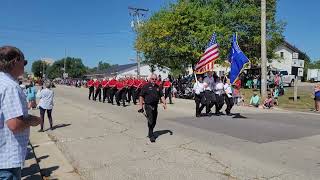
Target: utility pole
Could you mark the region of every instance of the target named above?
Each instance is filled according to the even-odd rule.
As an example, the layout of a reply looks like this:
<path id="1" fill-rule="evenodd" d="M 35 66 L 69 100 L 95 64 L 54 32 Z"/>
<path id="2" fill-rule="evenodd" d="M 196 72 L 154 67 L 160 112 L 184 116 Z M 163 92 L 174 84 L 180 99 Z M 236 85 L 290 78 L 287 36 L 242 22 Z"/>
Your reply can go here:
<path id="1" fill-rule="evenodd" d="M 66 76 L 65 78 L 66 74 L 66 62 L 67 54 L 67 50 L 65 47 L 65 52 L 64 65 L 64 72 L 63 77 L 65 80 Z"/>
<path id="2" fill-rule="evenodd" d="M 265 99 L 267 95 L 267 56 L 266 37 L 266 0 L 261 0 L 261 93 L 262 99 Z"/>
<path id="3" fill-rule="evenodd" d="M 133 20 L 131 22 L 131 26 L 136 33 L 137 33 L 138 29 L 142 24 L 141 25 L 141 21 L 140 17 L 144 17 L 145 15 L 149 10 L 147 9 L 140 8 L 128 7 L 129 11 L 129 15 L 133 17 Z M 137 49 L 136 55 L 137 53 L 137 77 L 141 76 L 140 75 L 140 65 L 141 67 L 140 54 L 138 50 Z"/>

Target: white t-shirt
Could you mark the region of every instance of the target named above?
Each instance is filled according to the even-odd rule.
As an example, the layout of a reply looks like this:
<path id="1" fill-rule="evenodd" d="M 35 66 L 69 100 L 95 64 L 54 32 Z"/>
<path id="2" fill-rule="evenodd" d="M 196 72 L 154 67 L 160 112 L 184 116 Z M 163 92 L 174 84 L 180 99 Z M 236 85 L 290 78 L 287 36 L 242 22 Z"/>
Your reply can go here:
<path id="1" fill-rule="evenodd" d="M 194 84 L 193 89 L 195 93 L 195 94 L 199 95 L 200 93 L 204 91 L 204 83 L 202 83 L 198 81 Z"/>
<path id="2" fill-rule="evenodd" d="M 230 85 L 226 83 L 225 85 L 224 83 L 224 90 L 228 97 L 231 98 L 232 96 L 232 90 Z"/>
<path id="3" fill-rule="evenodd" d="M 219 95 L 224 94 L 224 84 L 220 82 L 216 84 L 215 90 L 215 94 Z"/>

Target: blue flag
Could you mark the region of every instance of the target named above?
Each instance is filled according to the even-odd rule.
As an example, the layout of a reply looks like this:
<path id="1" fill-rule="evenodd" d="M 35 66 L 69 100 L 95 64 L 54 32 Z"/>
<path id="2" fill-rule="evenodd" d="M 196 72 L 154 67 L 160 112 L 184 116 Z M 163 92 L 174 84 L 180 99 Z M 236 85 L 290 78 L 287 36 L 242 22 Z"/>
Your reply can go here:
<path id="1" fill-rule="evenodd" d="M 237 40 L 237 35 L 235 34 L 233 34 L 232 42 L 230 51 L 229 60 L 230 64 L 231 63 L 230 79 L 230 83 L 233 84 L 237 79 L 239 75 L 242 70 L 244 65 L 249 62 L 249 60 L 244 53 L 243 53 L 238 45 Z"/>

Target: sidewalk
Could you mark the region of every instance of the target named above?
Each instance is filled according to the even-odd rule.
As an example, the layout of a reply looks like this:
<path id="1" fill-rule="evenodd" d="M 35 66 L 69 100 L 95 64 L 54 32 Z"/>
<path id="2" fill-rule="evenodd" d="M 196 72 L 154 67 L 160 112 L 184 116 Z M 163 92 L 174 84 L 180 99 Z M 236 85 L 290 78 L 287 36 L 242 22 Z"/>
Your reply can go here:
<path id="1" fill-rule="evenodd" d="M 33 150 L 32 146 L 29 145 L 27 150 L 27 154 L 26 158 L 25 165 L 22 171 L 22 180 L 42 180 L 42 177 L 40 173 L 40 168 L 38 164 L 34 153 Z"/>
<path id="2" fill-rule="evenodd" d="M 27 157 L 26 166 L 25 171 L 29 175 L 22 179 L 42 179 L 42 176 L 44 180 L 50 179 L 77 180 L 81 179 L 74 169 L 66 159 L 62 153 L 58 148 L 55 143 L 48 136 L 45 132 L 41 133 L 37 132 L 38 128 L 31 128 L 30 137 L 30 144 L 32 145 L 33 149 L 30 147 L 29 155 Z"/>

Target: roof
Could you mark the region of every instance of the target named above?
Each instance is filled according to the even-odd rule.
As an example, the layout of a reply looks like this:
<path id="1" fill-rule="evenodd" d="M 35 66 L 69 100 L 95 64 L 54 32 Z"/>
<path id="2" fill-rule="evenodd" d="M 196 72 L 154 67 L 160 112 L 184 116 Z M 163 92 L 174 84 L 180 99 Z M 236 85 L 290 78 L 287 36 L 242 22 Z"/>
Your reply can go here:
<path id="1" fill-rule="evenodd" d="M 285 40 L 284 40 L 283 44 L 285 44 L 283 45 L 289 48 L 289 49 L 295 52 L 301 54 L 305 54 L 303 52 L 296 47 Z"/>
<path id="2" fill-rule="evenodd" d="M 102 74 L 107 75 L 111 75 L 118 74 L 122 72 L 133 68 L 137 66 L 137 63 L 132 63 L 132 64 L 116 65 L 114 65 L 107 69 L 106 70 L 94 72 L 89 74 L 90 75 Z"/>

